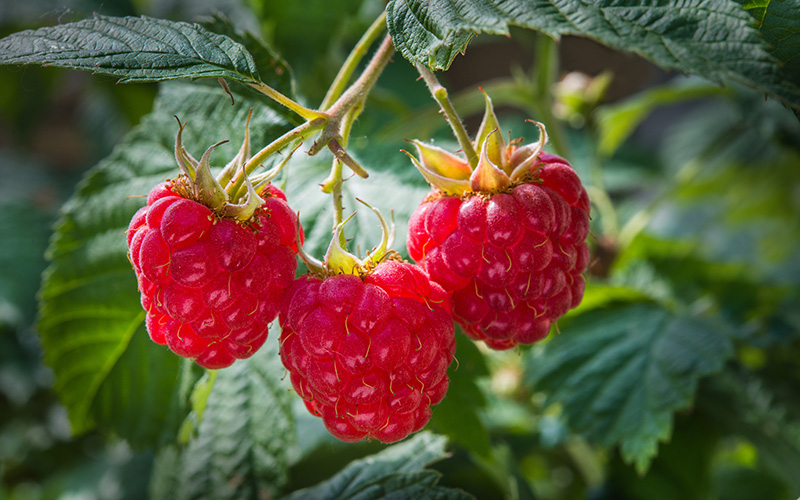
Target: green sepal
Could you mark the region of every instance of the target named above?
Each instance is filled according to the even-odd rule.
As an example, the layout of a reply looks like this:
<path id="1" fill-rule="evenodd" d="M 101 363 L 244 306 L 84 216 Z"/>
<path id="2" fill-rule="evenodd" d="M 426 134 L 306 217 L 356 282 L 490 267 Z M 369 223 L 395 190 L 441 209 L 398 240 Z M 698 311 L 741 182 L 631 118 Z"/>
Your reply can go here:
<path id="1" fill-rule="evenodd" d="M 210 154 L 216 147 L 228 141 L 223 141 L 209 147 L 202 156 L 197 168 L 193 184 L 194 194 L 197 200 L 204 204 L 213 210 L 219 210 L 228 200 L 227 194 L 212 173 L 210 169 Z"/>
<path id="2" fill-rule="evenodd" d="M 411 142 L 416 146 L 420 157 L 419 160 L 423 168 L 430 172 L 450 179 L 459 180 L 464 180 L 468 179 L 472 171 L 469 165 L 466 161 L 451 153 L 441 148 L 423 143 L 417 140 L 412 140 Z"/>
<path id="3" fill-rule="evenodd" d="M 539 156 L 547 142 L 548 138 L 544 124 L 532 120 L 528 120 L 537 125 L 540 133 L 538 142 L 525 145 L 517 149 L 511 156 L 509 167 L 512 171 L 510 176 L 511 182 L 519 180 L 530 172 L 532 167 L 538 160 Z"/>
<path id="4" fill-rule="evenodd" d="M 356 198 L 356 200 L 372 210 L 378 218 L 382 229 L 382 234 L 380 244 L 369 253 L 366 258 L 362 259 L 347 251 L 342 245 L 344 239 L 342 232 L 345 224 L 354 217 L 355 213 L 335 226 L 332 239 L 325 257 L 324 265 L 327 271 L 336 274 L 349 274 L 360 275 L 379 263 L 384 259 L 394 241 L 395 235 L 395 225 L 393 220 L 390 227 L 378 209 L 373 207 L 361 199 Z"/>
<path id="5" fill-rule="evenodd" d="M 357 201 L 363 204 L 374 212 L 378 218 L 382 229 L 382 235 L 381 242 L 378 247 L 375 247 L 365 260 L 377 264 L 382 260 L 393 243 L 396 235 L 396 228 L 393 220 L 390 228 L 385 219 L 377 208 L 373 207 L 361 199 L 356 198 Z"/>
<path id="6" fill-rule="evenodd" d="M 509 176 L 490 159 L 489 155 L 491 149 L 496 142 L 491 140 L 493 135 L 499 135 L 496 128 L 486 137 L 480 150 L 480 155 L 478 164 L 470 178 L 470 187 L 472 191 L 479 192 L 494 192 L 502 190 L 510 186 L 511 182 Z"/>
<path id="7" fill-rule="evenodd" d="M 188 123 L 183 123 L 176 117 L 175 117 L 179 125 L 179 129 L 176 136 L 174 152 L 177 164 L 184 175 L 192 181 L 194 181 L 197 167 L 199 162 L 190 155 L 183 146 L 182 141 L 182 133 L 187 124 Z"/>
<path id="8" fill-rule="evenodd" d="M 227 184 L 231 181 L 237 171 L 241 170 L 245 163 L 250 157 L 250 123 L 252 115 L 252 107 L 248 114 L 245 129 L 245 134 L 242 145 L 234 158 L 227 164 L 219 175 L 218 180 L 221 185 L 227 188 Z M 232 197 L 236 194 L 234 193 L 227 193 Z"/>
<path id="9" fill-rule="evenodd" d="M 325 256 L 324 263 L 325 268 L 335 274 L 355 274 L 357 275 L 362 266 L 362 262 L 354 255 L 348 252 L 341 244 L 343 227 L 346 223 L 355 216 L 355 212 L 346 219 L 336 225 L 333 231 L 333 236 Z"/>
<path id="10" fill-rule="evenodd" d="M 247 194 L 243 203 L 239 204 L 234 204 L 229 202 L 222 205 L 222 212 L 225 217 L 236 219 L 240 221 L 246 221 L 253 217 L 256 210 L 264 204 L 264 199 L 260 196 L 247 176 L 245 176 L 245 183 L 247 190 Z"/>
<path id="11" fill-rule="evenodd" d="M 430 185 L 446 194 L 453 195 L 459 195 L 470 190 L 470 183 L 468 179 L 459 180 L 446 177 L 428 170 L 412 155 L 404 150 L 400 150 L 409 156 L 415 166 L 425 179 Z"/>
<path id="12" fill-rule="evenodd" d="M 488 157 L 496 166 L 507 172 L 507 165 L 508 161 L 505 155 L 506 149 L 506 143 L 501 133 L 494 134 L 495 131 L 500 129 L 499 122 L 494 111 L 492 102 L 490 97 L 481 89 L 484 95 L 486 106 L 484 116 L 476 137 L 475 144 L 476 148 L 480 150 L 485 150 Z"/>

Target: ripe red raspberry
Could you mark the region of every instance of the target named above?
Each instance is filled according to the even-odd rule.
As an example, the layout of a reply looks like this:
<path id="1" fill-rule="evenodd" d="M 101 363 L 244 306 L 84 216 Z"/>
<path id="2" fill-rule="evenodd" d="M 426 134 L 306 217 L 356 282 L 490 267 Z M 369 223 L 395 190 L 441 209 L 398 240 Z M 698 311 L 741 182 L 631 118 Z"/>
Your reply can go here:
<path id="1" fill-rule="evenodd" d="M 282 330 L 280 341 L 282 362 L 289 372 L 294 389 L 304 400 L 309 411 L 322 419 L 328 430 L 340 440 L 351 442 L 370 437 L 386 443 L 397 441 L 425 426 L 431 417 L 431 406 L 442 401 L 448 386 L 447 369 L 454 357 L 455 343 L 449 298 L 442 288 L 433 282 L 415 265 L 393 261 L 383 261 L 365 275 L 339 274 L 322 279 L 309 275 L 298 278 L 285 294 L 279 318 Z"/>
<path id="2" fill-rule="evenodd" d="M 542 153 L 537 182 L 521 183 L 490 196 L 474 193 L 462 197 L 433 195 L 421 204 L 411 217 L 407 244 L 410 256 L 422 265 L 432 278 L 453 294 L 454 316 L 466 333 L 496 349 L 507 349 L 519 344 L 529 344 L 547 337 L 552 322 L 580 303 L 585 286 L 582 274 L 588 264 L 589 250 L 585 241 L 589 231 L 589 199 L 576 174 L 562 158 Z"/>
<path id="3" fill-rule="evenodd" d="M 537 122 L 541 136 L 538 142 L 521 146 L 517 140 L 507 144 L 498 130 L 499 126 L 490 99 L 486 96 L 486 112 L 475 142 L 470 162 L 441 149 L 415 141 L 420 157 L 419 161 L 409 154 L 417 168 L 434 189 L 411 216 L 407 241 L 409 253 L 452 297 L 454 317 L 468 335 L 495 349 L 508 349 L 520 344 L 531 344 L 546 337 L 553 322 L 580 303 L 586 285 L 581 274 L 588 265 L 589 251 L 585 241 L 589 233 L 589 198 L 576 173 L 563 158 L 542 152 L 547 138 L 544 126 Z"/>
<path id="4" fill-rule="evenodd" d="M 262 346 L 267 336 L 268 325 L 277 315 L 284 290 L 293 282 L 297 264 L 295 255 L 296 219 L 280 190 L 270 185 L 262 192 L 263 204 L 245 222 L 219 216 L 203 204 L 178 194 L 179 190 L 170 181 L 157 185 L 150 193 L 146 205 L 135 214 L 130 224 L 128 234 L 129 255 L 138 279 L 142 305 L 147 312 L 146 326 L 152 340 L 168 347 L 178 355 L 192 359 L 205 368 L 216 369 L 228 366 L 236 360 L 249 357 Z"/>

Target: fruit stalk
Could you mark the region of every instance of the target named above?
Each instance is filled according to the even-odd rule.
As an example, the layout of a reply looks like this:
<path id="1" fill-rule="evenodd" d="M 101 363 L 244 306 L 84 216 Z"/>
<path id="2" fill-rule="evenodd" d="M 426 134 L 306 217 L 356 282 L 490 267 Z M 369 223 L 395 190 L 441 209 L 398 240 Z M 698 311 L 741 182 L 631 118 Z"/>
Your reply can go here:
<path id="1" fill-rule="evenodd" d="M 473 170 L 477 166 L 479 158 L 474 146 L 462 122 L 450 100 L 446 88 L 442 86 L 434 74 L 428 68 L 417 62 L 416 67 L 426 84 L 433 97 L 439 105 L 452 129 L 467 159 L 468 163 Z"/>
<path id="2" fill-rule="evenodd" d="M 359 77 L 337 100 L 330 108 L 328 112 L 331 116 L 331 122 L 338 124 L 346 113 L 352 108 L 356 107 L 363 102 L 392 56 L 394 49 L 391 38 L 388 34 L 384 39 L 368 65 Z"/>
<path id="3" fill-rule="evenodd" d="M 257 167 L 271 155 L 286 147 L 297 141 L 301 141 L 316 131 L 321 129 L 325 126 L 325 122 L 323 118 L 319 118 L 306 122 L 296 127 L 283 135 L 265 147 L 249 159 L 241 171 L 237 172 L 231 183 L 231 191 L 238 191 L 244 183 L 246 177 L 252 173 Z"/>

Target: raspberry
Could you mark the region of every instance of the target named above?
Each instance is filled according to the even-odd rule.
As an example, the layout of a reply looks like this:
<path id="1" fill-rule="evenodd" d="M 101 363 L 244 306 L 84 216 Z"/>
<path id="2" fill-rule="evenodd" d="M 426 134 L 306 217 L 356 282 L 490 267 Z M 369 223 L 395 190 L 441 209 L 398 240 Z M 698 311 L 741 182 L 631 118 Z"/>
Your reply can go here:
<path id="1" fill-rule="evenodd" d="M 384 260 L 364 275 L 338 274 L 323 278 L 307 275 L 298 278 L 287 291 L 282 304 L 279 320 L 282 328 L 280 354 L 295 390 L 304 400 L 309 411 L 322 419 L 327 429 L 340 440 L 352 442 L 368 437 L 387 443 L 397 441 L 424 427 L 431 417 L 431 406 L 442 401 L 448 386 L 447 369 L 454 357 L 455 342 L 449 297 L 440 286 L 430 281 L 423 271 L 411 264 Z"/>
<path id="2" fill-rule="evenodd" d="M 522 146 L 516 140 L 507 145 L 501 135 L 490 99 L 486 96 L 486 113 L 474 144 L 480 152 L 473 165 L 439 148 L 416 142 L 421 161 L 410 155 L 415 165 L 434 189 L 410 218 L 407 245 L 410 256 L 452 296 L 454 317 L 469 336 L 499 350 L 539 341 L 549 334 L 551 324 L 582 301 L 585 283 L 581 274 L 588 266 L 589 198 L 576 173 L 563 158 L 542 152 L 546 139 L 545 127 L 539 123 L 540 141 Z"/>
<path id="3" fill-rule="evenodd" d="M 205 368 L 216 369 L 228 366 L 238 359 L 247 358 L 256 352 L 266 340 L 269 324 L 277 315 L 284 292 L 294 279 L 297 264 L 295 256 L 296 220 L 281 191 L 270 185 L 264 192 L 265 201 L 246 222 L 222 217 L 203 204 L 178 194 L 181 190 L 170 180 L 157 186 L 149 194 L 147 204 L 133 216 L 127 236 L 130 258 L 138 279 L 142 305 L 147 312 L 146 327 L 152 340 L 168 347 L 178 355 L 192 359 Z"/>
<path id="4" fill-rule="evenodd" d="M 410 256 L 422 265 L 432 278 L 452 295 L 455 319 L 472 338 L 485 341 L 493 349 L 507 349 L 519 344 L 529 344 L 547 337 L 551 323 L 581 302 L 585 285 L 582 273 L 588 264 L 589 250 L 585 241 L 589 231 L 588 198 L 577 176 L 565 161 L 553 155 L 540 154 L 539 182 L 518 184 L 507 191 L 488 196 L 474 194 L 463 197 L 433 195 L 420 205 L 410 219 L 407 245 Z"/>

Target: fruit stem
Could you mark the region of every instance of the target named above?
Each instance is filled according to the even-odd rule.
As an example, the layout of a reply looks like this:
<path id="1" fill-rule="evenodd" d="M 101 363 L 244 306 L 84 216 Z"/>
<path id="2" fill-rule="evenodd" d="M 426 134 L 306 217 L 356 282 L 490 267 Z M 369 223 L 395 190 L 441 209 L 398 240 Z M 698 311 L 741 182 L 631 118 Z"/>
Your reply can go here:
<path id="1" fill-rule="evenodd" d="M 244 178 L 249 175 L 264 161 L 271 155 L 295 141 L 302 140 L 314 132 L 325 127 L 325 120 L 322 118 L 317 118 L 306 122 L 296 127 L 275 140 L 257 153 L 246 162 L 243 169 L 239 171 L 231 182 L 228 192 L 237 193 L 244 183 Z"/>
<path id="2" fill-rule="evenodd" d="M 324 181 L 321 187 L 323 192 L 331 194 L 333 198 L 334 210 L 334 228 L 343 222 L 343 196 L 342 192 L 343 176 L 342 160 L 338 157 L 334 157 L 329 177 Z M 360 112 L 360 107 L 353 109 L 345 116 L 341 125 L 342 147 L 346 147 L 355 118 Z M 339 236 L 341 248 L 346 248 L 346 238 L 343 232 L 339 232 Z"/>
<path id="3" fill-rule="evenodd" d="M 266 95 L 278 103 L 293 111 L 303 118 L 309 121 L 312 121 L 318 118 L 323 118 L 326 116 L 323 112 L 305 107 L 264 83 L 259 81 L 255 83 L 249 83 L 248 85 L 261 93 Z"/>
<path id="4" fill-rule="evenodd" d="M 461 120 L 451 102 L 448 95 L 447 89 L 441 84 L 433 73 L 425 66 L 416 62 L 416 67 L 426 84 L 433 97 L 439 105 L 451 127 L 466 157 L 471 169 L 475 169 L 478 164 L 479 158 L 474 146 Z"/>
<path id="5" fill-rule="evenodd" d="M 345 90 L 347 83 L 359 64 L 366 54 L 368 49 L 385 28 L 386 14 L 384 10 L 381 14 L 370 26 L 352 50 L 343 64 L 326 94 L 321 104 L 319 109 L 326 110 L 340 97 Z"/>

